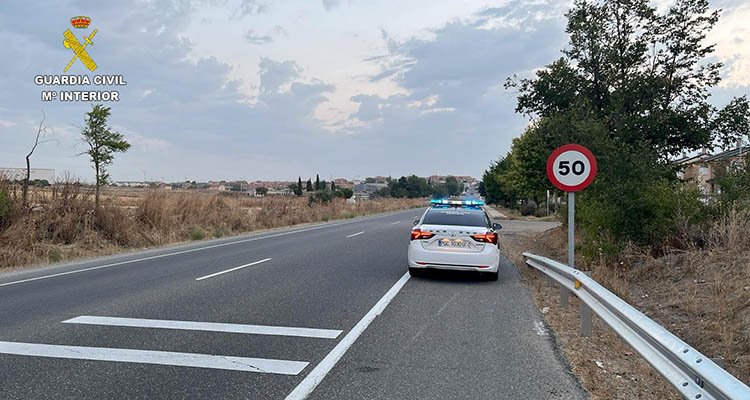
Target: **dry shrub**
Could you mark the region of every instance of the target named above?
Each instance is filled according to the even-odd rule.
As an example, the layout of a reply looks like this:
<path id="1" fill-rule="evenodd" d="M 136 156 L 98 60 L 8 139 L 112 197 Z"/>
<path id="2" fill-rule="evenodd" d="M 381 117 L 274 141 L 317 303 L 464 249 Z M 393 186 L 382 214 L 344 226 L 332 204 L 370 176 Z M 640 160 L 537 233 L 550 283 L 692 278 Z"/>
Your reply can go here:
<path id="1" fill-rule="evenodd" d="M 257 230 L 339 219 L 416 207 L 424 204 L 424 200 L 404 199 L 383 199 L 350 204 L 339 198 L 324 204 L 308 204 L 306 197 L 267 197 L 259 198 L 229 194 L 215 194 L 196 192 L 170 192 L 148 189 L 120 191 L 112 188 L 104 189 L 100 209 L 95 211 L 91 189 L 74 180 L 66 179 L 48 188 L 32 188 L 29 207 L 25 210 L 21 207 L 20 193 L 15 185 L 0 179 L 0 190 L 9 200 L 8 209 L 0 219 L 0 268 L 14 267 L 43 262 L 64 260 L 77 257 L 112 253 L 122 249 L 139 248 L 211 237 L 219 237 Z"/>
<path id="2" fill-rule="evenodd" d="M 750 383 L 750 210 L 733 210 L 723 217 L 717 218 L 700 233 L 705 246 L 691 246 L 686 250 L 673 250 L 655 259 L 652 249 L 639 247 L 631 243 L 624 246 L 616 260 L 576 258 L 579 269 L 592 271 L 593 278 L 707 356 L 724 358 L 727 370 L 745 383 Z M 555 308 L 547 317 L 565 345 L 569 342 L 571 347 L 565 351 L 578 375 L 595 398 L 628 398 L 628 395 L 615 394 L 614 387 L 626 392 L 617 376 L 610 376 L 598 383 L 596 376 L 604 373 L 602 369 L 583 358 L 576 359 L 583 346 L 586 354 L 609 351 L 609 363 L 637 374 L 634 378 L 650 382 L 649 387 L 658 392 L 660 398 L 675 393 L 660 379 L 654 380 L 654 371 L 639 361 L 631 367 L 624 367 L 633 357 L 623 358 L 621 354 L 632 353 L 631 349 L 621 341 L 607 339 L 611 333 L 595 333 L 596 339 L 584 342 L 577 337 L 577 320 L 572 324 L 566 319 L 568 311 Z M 509 250 L 519 254 L 510 258 L 518 265 L 523 265 L 520 251 L 530 251 L 562 261 L 566 260 L 566 246 L 565 229 L 559 228 L 532 238 L 522 238 Z M 557 289 L 546 288 L 538 272 L 523 268 L 525 278 L 531 282 L 540 303 L 548 305 L 556 304 Z M 608 383 L 613 387 L 602 387 Z"/>

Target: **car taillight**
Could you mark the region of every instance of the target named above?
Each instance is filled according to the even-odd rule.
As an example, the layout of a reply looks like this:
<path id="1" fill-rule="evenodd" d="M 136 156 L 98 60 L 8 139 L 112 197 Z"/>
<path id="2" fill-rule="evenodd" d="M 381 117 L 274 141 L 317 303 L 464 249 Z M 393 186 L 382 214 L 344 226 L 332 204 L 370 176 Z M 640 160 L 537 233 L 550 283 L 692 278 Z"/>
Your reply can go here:
<path id="1" fill-rule="evenodd" d="M 415 240 L 426 239 L 432 238 L 435 234 L 431 232 L 427 231 L 424 231 L 420 229 L 415 229 L 411 231 L 411 240 Z"/>
<path id="2" fill-rule="evenodd" d="M 497 244 L 498 238 L 498 237 L 497 233 L 493 232 L 486 232 L 488 233 L 483 233 L 471 235 L 470 237 L 476 241 L 486 243 Z"/>

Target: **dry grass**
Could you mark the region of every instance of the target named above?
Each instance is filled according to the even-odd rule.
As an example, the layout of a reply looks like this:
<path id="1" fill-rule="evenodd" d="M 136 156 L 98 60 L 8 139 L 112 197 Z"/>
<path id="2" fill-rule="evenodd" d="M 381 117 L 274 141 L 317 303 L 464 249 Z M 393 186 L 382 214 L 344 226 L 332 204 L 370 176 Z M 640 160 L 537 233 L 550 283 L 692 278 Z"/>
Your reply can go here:
<path id="1" fill-rule="evenodd" d="M 308 205 L 307 197 L 267 197 L 261 198 L 198 193 L 174 193 L 144 189 L 137 195 L 106 191 L 100 209 L 94 210 L 92 190 L 73 182 L 62 183 L 51 188 L 33 190 L 30 197 L 30 211 L 21 208 L 20 189 L 0 181 L 0 191 L 4 191 L 9 199 L 9 208 L 5 215 L 0 217 L 0 269 L 73 259 L 80 257 L 115 253 L 123 250 L 159 246 L 183 241 L 234 235 L 257 230 L 348 218 L 421 206 L 425 201 L 413 199 L 386 199 L 375 201 L 359 201 L 355 204 L 348 204 L 342 199 L 338 198 L 329 203 Z"/>
<path id="2" fill-rule="evenodd" d="M 578 268 L 591 271 L 594 278 L 612 291 L 709 357 L 723 357 L 726 361 L 726 369 L 745 383 L 750 383 L 750 234 L 750 213 L 736 211 L 714 222 L 706 234 L 705 247 L 673 252 L 658 258 L 650 257 L 649 252 L 630 245 L 621 253 L 619 262 L 607 265 L 601 259 L 591 263 L 577 257 Z M 547 286 L 544 278 L 540 273 L 525 266 L 521 251 L 529 251 L 562 261 L 566 259 L 566 237 L 563 227 L 534 236 L 509 235 L 501 238 L 505 252 L 522 271 L 524 279 L 530 284 L 540 309 L 546 309 L 545 317 L 555 332 L 564 354 L 570 361 L 575 373 L 594 399 L 680 399 L 669 384 L 662 378 L 608 327 L 595 317 L 593 337 L 584 338 L 579 335 L 578 299 L 570 297 L 570 307 L 563 309 L 559 303 L 559 288 Z"/>

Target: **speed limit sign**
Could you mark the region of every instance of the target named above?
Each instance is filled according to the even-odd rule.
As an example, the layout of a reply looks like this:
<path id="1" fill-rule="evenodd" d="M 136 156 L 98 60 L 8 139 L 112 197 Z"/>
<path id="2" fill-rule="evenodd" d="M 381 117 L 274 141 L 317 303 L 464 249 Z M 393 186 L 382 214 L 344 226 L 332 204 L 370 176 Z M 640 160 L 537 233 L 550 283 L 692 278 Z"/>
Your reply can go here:
<path id="1" fill-rule="evenodd" d="M 577 192 L 589 186 L 594 180 L 597 170 L 596 160 L 593 154 L 586 148 L 577 144 L 567 144 L 558 148 L 548 157 L 547 164 L 547 175 L 552 184 L 559 189 L 566 192 Z"/>
<path id="2" fill-rule="evenodd" d="M 577 144 L 567 144 L 555 149 L 548 158 L 546 168 L 548 178 L 555 187 L 567 193 L 568 219 L 568 266 L 575 269 L 575 202 L 576 192 L 585 188 L 593 182 L 597 171 L 597 164 L 594 155 L 586 148 Z M 569 293 L 565 286 L 560 286 L 560 301 L 562 305 L 567 306 Z M 590 324 L 583 325 L 583 321 L 588 321 L 589 319 L 582 318 L 582 331 L 585 336 L 590 336 Z"/>

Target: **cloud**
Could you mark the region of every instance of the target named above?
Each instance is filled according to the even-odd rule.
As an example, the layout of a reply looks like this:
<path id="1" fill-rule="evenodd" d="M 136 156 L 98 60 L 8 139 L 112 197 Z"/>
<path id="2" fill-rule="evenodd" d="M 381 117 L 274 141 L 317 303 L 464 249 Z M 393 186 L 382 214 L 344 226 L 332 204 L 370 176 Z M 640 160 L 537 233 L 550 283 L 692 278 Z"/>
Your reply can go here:
<path id="1" fill-rule="evenodd" d="M 413 172 L 426 175 L 438 170 L 448 173 L 476 174 L 508 149 L 512 138 L 520 134 L 527 121 L 513 112 L 516 98 L 502 87 L 504 79 L 515 74 L 525 74 L 552 61 L 566 42 L 563 13 L 547 12 L 557 7 L 557 2 L 545 2 L 532 5 L 518 1 L 502 9 L 485 9 L 465 19 L 454 20 L 423 35 L 398 41 L 383 31 L 382 36 L 387 52 L 367 59 L 380 69 L 369 78 L 374 81 L 391 80 L 407 93 L 388 96 L 363 93 L 350 98 L 359 106 L 350 116 L 350 125 L 359 126 L 353 135 L 372 148 L 387 148 L 391 159 L 413 159 L 416 154 L 424 161 L 412 165 Z M 512 20 L 518 23 L 497 23 Z"/>
<path id="2" fill-rule="evenodd" d="M 299 76 L 300 71 L 298 65 L 293 61 L 278 62 L 268 58 L 262 58 L 259 64 L 260 89 L 261 93 L 271 93 L 278 92 L 282 86 L 290 82 Z"/>
<path id="3" fill-rule="evenodd" d="M 206 179 L 227 177 L 226 165 L 255 165 L 253 170 L 242 170 L 242 176 L 259 179 L 297 176 L 303 172 L 297 163 L 289 162 L 289 157 L 303 157 L 309 152 L 308 165 L 323 165 L 326 149 L 335 145 L 314 117 L 314 111 L 326 99 L 325 94 L 336 90 L 333 85 L 305 75 L 295 61 L 264 58 L 259 61 L 260 92 L 254 102 L 240 90 L 241 81 L 228 78 L 233 67 L 214 58 L 190 59 L 191 44 L 185 33 L 193 10 L 187 1 L 154 0 L 137 7 L 124 7 L 108 2 L 91 11 L 94 27 L 100 29 L 90 53 L 99 66 L 96 74 L 122 74 L 128 85 L 108 88 L 120 91 L 121 102 L 106 104 L 112 107 L 110 122 L 134 144 L 129 152 L 117 155 L 112 171 L 113 179 L 137 179 L 144 168 L 165 179 Z M 16 55 L 13 63 L 0 63 L 0 74 L 14 78 L 0 80 L 0 104 L 13 106 L 0 112 L 0 158 L 11 166 L 22 164 L 24 151 L 32 135 L 21 127 L 23 122 L 36 120 L 41 108 L 47 113 L 49 125 L 60 129 L 59 141 L 41 147 L 36 157 L 37 165 L 70 171 L 85 178 L 90 175 L 90 167 L 84 157 L 72 157 L 81 151 L 76 146 L 77 128 L 92 105 L 85 103 L 40 102 L 40 92 L 44 89 L 33 84 L 33 77 L 38 74 L 60 74 L 70 57 L 70 51 L 62 46 L 62 35 L 76 0 L 67 0 L 50 5 L 43 14 L 31 3 L 0 7 L 0 31 L 14 41 L 7 50 Z M 11 20 L 36 20 L 33 29 L 27 24 L 17 30 Z M 251 155 L 269 165 L 275 165 L 278 169 L 264 169 L 261 164 L 248 159 Z M 80 64 L 74 64 L 71 74 L 88 74 Z M 78 87 L 58 87 L 54 90 L 74 90 Z M 211 164 L 201 166 L 200 160 L 210 160 Z M 232 161 L 225 164 L 215 160 L 222 158 Z"/>
<path id="4" fill-rule="evenodd" d="M 341 4 L 341 0 L 323 0 L 322 3 L 323 1 L 324 8 L 328 11 L 332 10 L 332 9 L 337 7 Z"/>
<path id="5" fill-rule="evenodd" d="M 241 0 L 235 11 L 235 16 L 240 18 L 244 17 L 248 15 L 255 15 L 268 12 L 268 6 L 266 3 L 255 0 Z"/>
<path id="6" fill-rule="evenodd" d="M 252 30 L 248 30 L 245 36 L 245 38 L 249 43 L 253 44 L 257 44 L 259 45 L 271 43 L 274 39 L 272 37 L 265 35 L 261 35 L 256 33 Z"/>
<path id="7" fill-rule="evenodd" d="M 728 7 L 723 11 L 719 21 L 709 35 L 708 40 L 716 44 L 715 55 L 725 64 L 721 86 L 729 88 L 736 87 L 750 87 L 750 39 L 750 28 L 746 23 L 750 18 L 750 4 L 744 4 L 734 7 Z"/>

